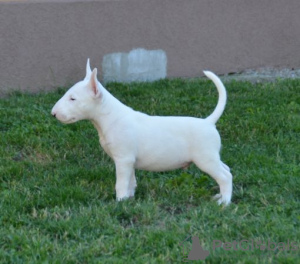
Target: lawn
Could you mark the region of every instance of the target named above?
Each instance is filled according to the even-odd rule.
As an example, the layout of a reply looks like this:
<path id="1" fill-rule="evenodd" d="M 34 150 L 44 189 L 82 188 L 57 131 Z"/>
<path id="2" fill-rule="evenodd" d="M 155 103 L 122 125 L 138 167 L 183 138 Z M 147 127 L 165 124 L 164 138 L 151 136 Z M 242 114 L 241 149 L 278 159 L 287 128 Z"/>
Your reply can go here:
<path id="1" fill-rule="evenodd" d="M 192 248 L 192 237 L 197 236 L 203 249 L 210 252 L 205 261 L 193 263 L 300 263 L 300 146 L 300 80 L 278 80 L 273 83 L 252 84 L 248 82 L 231 81 L 226 83 L 228 95 L 227 107 L 217 126 L 222 138 L 222 160 L 231 167 L 234 178 L 233 204 L 225 208 L 216 205 L 210 198 L 218 192 L 217 184 L 193 165 L 186 170 L 169 171 L 164 173 L 137 171 L 138 186 L 135 199 L 116 203 L 115 198 L 115 165 L 99 146 L 97 133 L 91 123 L 84 121 L 64 126 L 50 115 L 51 108 L 67 89 L 61 88 L 49 93 L 31 95 L 18 92 L 0 100 L 0 263 L 182 263 Z M 217 90 L 209 80 L 186 80 L 176 79 L 139 84 L 124 84 L 112 83 L 107 86 L 108 90 L 123 102 L 135 109 L 153 115 L 176 115 L 206 117 L 213 111 L 217 101 Z"/>

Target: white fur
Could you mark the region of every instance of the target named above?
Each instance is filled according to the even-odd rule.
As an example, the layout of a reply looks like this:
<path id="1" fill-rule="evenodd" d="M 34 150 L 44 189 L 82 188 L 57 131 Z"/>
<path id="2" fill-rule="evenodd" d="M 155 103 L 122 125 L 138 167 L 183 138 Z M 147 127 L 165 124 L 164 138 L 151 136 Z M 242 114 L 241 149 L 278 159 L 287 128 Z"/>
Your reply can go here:
<path id="1" fill-rule="evenodd" d="M 217 87 L 219 94 L 219 100 L 216 108 L 211 115 L 204 119 L 191 117 L 157 116 L 151 116 L 131 109 L 123 104 L 109 93 L 100 83 L 97 79 L 97 69 L 91 71 L 88 59 L 86 69 L 86 77 L 69 89 L 63 97 L 56 103 L 51 112 L 53 116 L 63 123 L 72 123 L 80 120 L 87 119 L 93 123 L 98 132 L 101 145 L 105 151 L 115 162 L 117 178 L 116 185 L 117 201 L 133 196 L 136 186 L 135 169 L 154 171 L 163 171 L 187 167 L 192 162 L 202 170 L 214 178 L 220 186 L 220 194 L 216 195 L 219 204 L 230 204 L 232 191 L 232 177 L 229 167 L 222 162 L 219 155 L 221 144 L 220 136 L 216 129 L 215 124 L 222 114 L 226 103 L 226 90 L 219 78 L 211 72 L 205 71 L 205 75 L 213 81 Z"/>

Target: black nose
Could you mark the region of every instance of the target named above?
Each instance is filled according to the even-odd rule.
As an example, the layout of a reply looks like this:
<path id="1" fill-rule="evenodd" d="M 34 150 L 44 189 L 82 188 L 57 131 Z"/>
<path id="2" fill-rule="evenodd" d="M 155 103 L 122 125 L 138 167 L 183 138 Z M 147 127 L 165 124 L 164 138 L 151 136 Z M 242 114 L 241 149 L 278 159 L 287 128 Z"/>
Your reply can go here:
<path id="1" fill-rule="evenodd" d="M 55 119 L 56 115 L 54 112 L 52 115 Z"/>

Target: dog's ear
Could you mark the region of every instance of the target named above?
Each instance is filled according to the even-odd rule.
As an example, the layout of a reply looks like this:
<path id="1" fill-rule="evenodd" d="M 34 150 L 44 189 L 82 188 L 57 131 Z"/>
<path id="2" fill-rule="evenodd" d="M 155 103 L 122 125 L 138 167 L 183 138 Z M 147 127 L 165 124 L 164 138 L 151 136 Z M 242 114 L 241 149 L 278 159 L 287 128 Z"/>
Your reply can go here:
<path id="1" fill-rule="evenodd" d="M 101 97 L 101 93 L 99 85 L 97 78 L 97 68 L 95 68 L 92 72 L 90 77 L 89 86 L 91 89 L 95 98 L 97 98 Z"/>
<path id="2" fill-rule="evenodd" d="M 86 67 L 86 75 L 84 79 L 85 80 L 89 80 L 92 72 L 90 66 L 90 60 L 88 57 Z"/>

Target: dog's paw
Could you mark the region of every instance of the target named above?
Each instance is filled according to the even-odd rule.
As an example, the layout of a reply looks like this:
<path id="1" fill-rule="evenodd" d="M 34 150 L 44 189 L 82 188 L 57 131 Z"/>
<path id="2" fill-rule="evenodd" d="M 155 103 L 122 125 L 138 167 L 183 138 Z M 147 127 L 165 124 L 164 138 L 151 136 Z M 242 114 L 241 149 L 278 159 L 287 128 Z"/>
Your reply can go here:
<path id="1" fill-rule="evenodd" d="M 132 188 L 134 189 L 129 190 L 128 194 L 130 198 L 134 197 L 135 192 L 135 188 Z"/>
<path id="2" fill-rule="evenodd" d="M 128 201 L 126 200 L 130 201 L 134 199 L 134 196 L 127 196 L 129 197 L 117 198 L 116 199 L 117 202 Z"/>
<path id="3" fill-rule="evenodd" d="M 226 206 L 230 204 L 231 200 L 230 202 L 230 197 L 223 196 L 220 194 L 215 194 L 217 195 L 213 196 L 213 200 L 217 200 L 215 201 L 219 204 L 217 205 L 222 205 Z"/>
<path id="4" fill-rule="evenodd" d="M 119 194 L 119 195 L 117 194 L 116 200 L 119 201 L 121 201 L 126 200 L 130 198 L 134 198 L 135 189 L 130 190 L 123 193 L 125 194 Z"/>
<path id="5" fill-rule="evenodd" d="M 118 202 L 126 200 L 130 197 L 128 196 L 124 196 L 122 197 L 117 197 L 116 199 Z"/>

